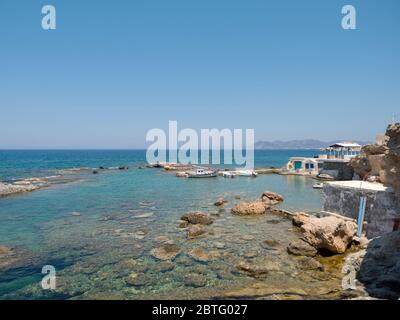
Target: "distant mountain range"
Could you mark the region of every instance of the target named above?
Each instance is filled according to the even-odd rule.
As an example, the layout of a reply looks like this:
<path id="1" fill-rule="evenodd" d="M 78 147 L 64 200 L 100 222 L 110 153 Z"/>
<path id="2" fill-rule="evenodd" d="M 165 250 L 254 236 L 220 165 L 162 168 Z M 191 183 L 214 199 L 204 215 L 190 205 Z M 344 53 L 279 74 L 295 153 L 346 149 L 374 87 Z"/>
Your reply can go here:
<path id="1" fill-rule="evenodd" d="M 312 139 L 305 139 L 301 140 L 295 140 L 283 141 L 279 140 L 273 141 L 259 141 L 255 143 L 255 149 L 318 149 L 325 148 L 335 143 L 340 142 L 340 140 L 330 141 L 323 141 Z M 352 141 L 362 145 L 370 144 L 372 142 L 364 141 Z"/>

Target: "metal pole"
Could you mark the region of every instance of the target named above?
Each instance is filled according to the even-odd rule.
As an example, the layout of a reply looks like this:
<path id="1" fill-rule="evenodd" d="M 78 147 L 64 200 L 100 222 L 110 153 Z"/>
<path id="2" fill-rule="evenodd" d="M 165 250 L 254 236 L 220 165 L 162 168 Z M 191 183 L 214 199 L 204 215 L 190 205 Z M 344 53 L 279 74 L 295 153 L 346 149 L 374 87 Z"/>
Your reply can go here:
<path id="1" fill-rule="evenodd" d="M 361 196 L 360 199 L 359 210 L 358 215 L 357 226 L 358 224 L 357 233 L 358 237 L 361 237 L 363 228 L 363 224 L 364 220 L 366 205 L 366 200 L 367 200 L 365 196 Z"/>

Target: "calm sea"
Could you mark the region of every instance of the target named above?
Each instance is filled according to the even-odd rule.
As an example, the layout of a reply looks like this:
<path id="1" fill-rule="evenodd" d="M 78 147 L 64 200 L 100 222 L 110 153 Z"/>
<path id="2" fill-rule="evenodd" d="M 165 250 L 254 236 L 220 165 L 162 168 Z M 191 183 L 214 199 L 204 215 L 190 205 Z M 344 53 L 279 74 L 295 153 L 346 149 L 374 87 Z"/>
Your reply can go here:
<path id="1" fill-rule="evenodd" d="M 0 152 L 0 182 L 30 177 L 49 176 L 64 168 L 129 166 L 129 170 L 113 170 L 95 175 L 91 174 L 84 175 L 72 183 L 56 185 L 30 193 L 0 198 L 0 244 L 24 250 L 36 256 L 40 264 L 54 264 L 69 274 L 74 285 L 84 282 L 84 288 L 68 288 L 61 294 L 61 298 L 80 297 L 84 293 L 103 292 L 109 289 L 99 288 L 104 284 L 93 275 L 103 271 L 113 275 L 109 285 L 124 291 L 117 271 L 111 270 L 115 263 L 132 252 L 134 242 L 141 248 L 138 257 L 144 261 L 149 258 L 149 252 L 154 244 L 154 237 L 166 235 L 175 242 L 184 241 L 181 234 L 177 234 L 176 222 L 183 213 L 192 210 L 201 210 L 213 213 L 216 209 L 212 204 L 218 196 L 224 196 L 232 204 L 239 195 L 243 199 L 256 199 L 265 189 L 277 192 L 286 197 L 282 207 L 291 210 L 318 211 L 322 205 L 321 191 L 312 189 L 313 179 L 297 176 L 261 175 L 256 178 L 238 177 L 234 179 L 215 178 L 211 179 L 184 179 L 158 169 L 138 169 L 138 166 L 146 164 L 144 150 L 121 151 L 98 150 L 54 151 L 4 151 Z M 0 297 L 44 298 L 34 285 L 39 277 L 37 264 L 20 269 L 15 273 L 0 275 Z M 315 150 L 256 150 L 256 167 L 284 166 L 290 156 L 313 156 L 319 152 Z M 232 224 L 232 232 L 237 232 L 237 222 L 227 211 L 226 225 Z M 136 213 L 145 213 L 149 215 L 148 219 L 131 219 Z M 141 293 L 157 289 L 147 285 Z M 156 290 L 168 290 L 169 282 Z M 72 275 L 71 266 L 79 271 Z M 159 274 L 149 269 L 154 278 Z M 79 212 L 80 216 L 72 216 L 72 212 Z M 271 233 L 278 232 L 275 226 Z M 179 281 L 175 279 L 174 283 L 179 286 Z M 286 225 L 281 231 L 288 230 Z M 143 231 L 138 234 L 138 228 Z"/>

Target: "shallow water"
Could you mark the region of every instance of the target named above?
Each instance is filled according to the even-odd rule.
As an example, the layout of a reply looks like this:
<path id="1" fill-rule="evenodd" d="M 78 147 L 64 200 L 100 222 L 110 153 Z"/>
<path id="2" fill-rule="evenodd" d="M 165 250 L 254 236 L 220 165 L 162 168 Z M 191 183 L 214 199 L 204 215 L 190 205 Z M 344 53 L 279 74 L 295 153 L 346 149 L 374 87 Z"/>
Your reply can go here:
<path id="1" fill-rule="evenodd" d="M 134 169 L 124 171 L 106 171 L 98 175 L 82 175 L 77 182 L 54 186 L 31 193 L 0 199 L 0 244 L 19 248 L 26 251 L 27 259 L 20 267 L 0 274 L 0 299 L 19 298 L 25 299 L 50 298 L 71 298 L 75 299 L 106 298 L 140 299 L 145 298 L 216 298 L 236 295 L 232 291 L 257 283 L 268 284 L 270 288 L 288 288 L 279 294 L 283 297 L 303 297 L 329 295 L 339 290 L 340 280 L 338 269 L 304 272 L 298 268 L 298 258 L 286 254 L 286 245 L 299 236 L 287 218 L 270 213 L 260 217 L 247 218 L 231 215 L 230 208 L 237 202 L 259 198 L 263 191 L 270 190 L 281 194 L 286 198 L 281 207 L 291 210 L 318 211 L 322 205 L 320 191 L 312 189 L 313 179 L 297 176 L 261 175 L 256 178 L 238 177 L 234 179 L 215 178 L 211 179 L 184 179 L 158 169 Z M 185 230 L 178 228 L 178 220 L 186 211 L 200 210 L 210 213 L 215 220 L 206 234 L 195 239 L 187 240 Z M 175 243 L 181 251 L 172 263 L 162 263 L 151 256 L 150 251 L 166 242 Z M 57 272 L 57 290 L 51 292 L 40 289 L 41 267 L 48 264 L 55 265 Z M 237 265 L 244 262 L 257 266 L 268 266 L 268 274 L 255 277 L 238 270 Z M 195 248 L 202 248 L 209 256 L 209 262 L 195 261 L 188 253 Z M 225 197 L 229 202 L 222 211 L 212 204 L 220 196 Z M 265 240 L 273 240 L 277 242 L 273 249 L 266 249 L 260 244 Z M 129 284 L 129 276 L 140 278 L 134 285 Z M 71 215 L 77 211 L 81 215 Z"/>

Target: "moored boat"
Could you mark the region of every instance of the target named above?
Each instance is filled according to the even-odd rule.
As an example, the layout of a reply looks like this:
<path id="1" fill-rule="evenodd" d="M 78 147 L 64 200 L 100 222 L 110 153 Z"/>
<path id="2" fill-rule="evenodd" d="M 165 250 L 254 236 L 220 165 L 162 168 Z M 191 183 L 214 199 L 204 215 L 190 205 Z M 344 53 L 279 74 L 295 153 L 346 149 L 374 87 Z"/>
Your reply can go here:
<path id="1" fill-rule="evenodd" d="M 204 178 L 213 177 L 217 177 L 217 172 L 216 170 L 212 170 L 205 168 L 197 167 L 199 168 L 196 168 L 192 171 L 187 172 L 188 178 Z"/>

